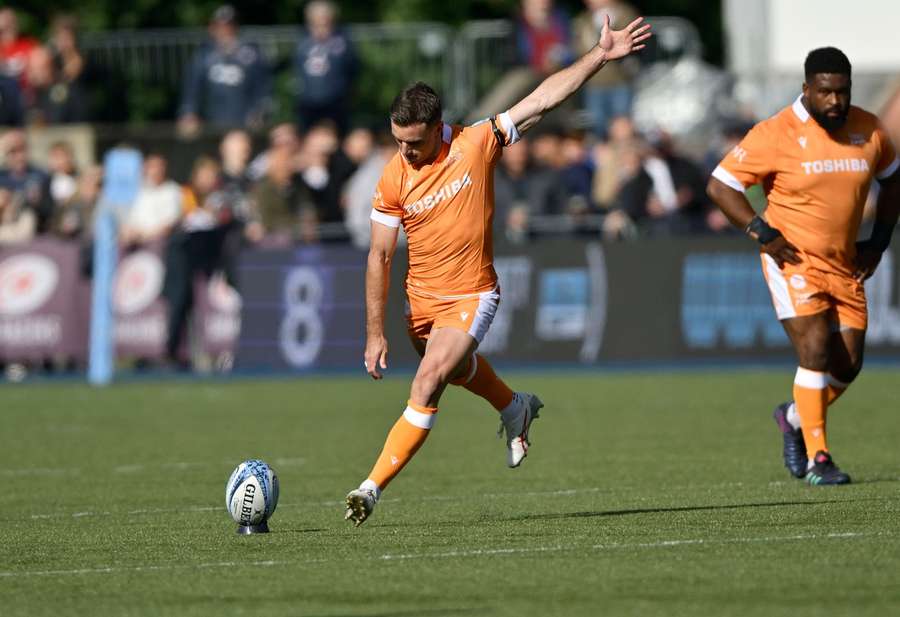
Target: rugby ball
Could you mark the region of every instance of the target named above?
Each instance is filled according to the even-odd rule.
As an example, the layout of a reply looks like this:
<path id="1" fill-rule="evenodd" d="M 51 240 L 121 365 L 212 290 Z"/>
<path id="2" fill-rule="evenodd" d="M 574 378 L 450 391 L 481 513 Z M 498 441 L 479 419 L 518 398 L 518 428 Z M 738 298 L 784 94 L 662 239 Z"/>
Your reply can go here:
<path id="1" fill-rule="evenodd" d="M 235 522 L 242 526 L 252 526 L 261 525 L 273 515 L 277 505 L 279 494 L 279 485 L 277 475 L 263 460 L 251 459 L 241 463 L 232 473 L 227 483 L 225 496 L 227 509 Z"/>

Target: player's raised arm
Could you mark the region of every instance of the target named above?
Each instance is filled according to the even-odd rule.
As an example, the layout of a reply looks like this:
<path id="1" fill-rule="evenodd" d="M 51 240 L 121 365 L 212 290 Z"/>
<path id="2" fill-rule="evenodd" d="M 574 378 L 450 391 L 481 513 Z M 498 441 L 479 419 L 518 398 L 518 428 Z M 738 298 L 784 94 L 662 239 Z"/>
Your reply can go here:
<path id="1" fill-rule="evenodd" d="M 549 76 L 529 95 L 510 109 L 509 114 L 519 133 L 523 133 L 538 123 L 545 114 L 555 108 L 577 91 L 584 83 L 608 62 L 622 58 L 645 47 L 645 41 L 652 36 L 649 24 L 642 24 L 644 18 L 638 17 L 622 30 L 615 31 L 610 28 L 609 16 L 606 15 L 599 42 L 589 51 L 569 66 Z"/>
<path id="2" fill-rule="evenodd" d="M 367 338 L 364 358 L 367 372 L 375 379 L 382 379 L 382 374 L 379 369 L 387 369 L 387 343 L 384 333 L 384 312 L 389 284 L 390 266 L 397 242 L 399 228 L 381 223 L 374 220 L 371 223 L 371 241 L 366 273 L 366 314 Z"/>

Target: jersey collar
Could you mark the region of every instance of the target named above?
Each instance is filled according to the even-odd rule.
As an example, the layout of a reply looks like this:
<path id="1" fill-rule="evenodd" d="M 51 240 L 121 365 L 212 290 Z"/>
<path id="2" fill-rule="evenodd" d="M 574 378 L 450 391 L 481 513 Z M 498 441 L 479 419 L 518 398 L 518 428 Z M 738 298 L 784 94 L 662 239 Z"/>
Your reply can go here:
<path id="1" fill-rule="evenodd" d="M 809 112 L 807 111 L 802 102 L 802 93 L 794 102 L 792 106 L 792 110 L 802 123 L 806 123 L 810 116 Z"/>

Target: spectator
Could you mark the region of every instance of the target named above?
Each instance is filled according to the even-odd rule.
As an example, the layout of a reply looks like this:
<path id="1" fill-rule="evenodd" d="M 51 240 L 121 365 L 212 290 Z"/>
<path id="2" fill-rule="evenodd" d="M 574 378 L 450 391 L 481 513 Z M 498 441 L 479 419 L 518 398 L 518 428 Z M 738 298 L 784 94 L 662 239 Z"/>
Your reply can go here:
<path id="1" fill-rule="evenodd" d="M 68 143 L 59 141 L 52 144 L 48 152 L 48 169 L 51 177 L 50 182 L 50 194 L 54 204 L 54 208 L 58 208 L 66 204 L 77 192 L 77 171 L 72 147 Z"/>
<path id="2" fill-rule="evenodd" d="M 56 67 L 62 80 L 69 84 L 80 83 L 84 77 L 86 65 L 84 56 L 78 46 L 77 30 L 78 26 L 76 18 L 69 16 L 59 16 L 52 22 L 49 46 L 53 56 Z"/>
<path id="3" fill-rule="evenodd" d="M 15 11 L 8 7 L 2 7 L 0 11 L 0 66 L 2 73 L 17 80 L 24 91 L 28 90 L 29 85 L 27 81 L 26 68 L 31 51 L 38 46 L 38 41 L 30 37 L 20 36 L 18 21 Z"/>
<path id="4" fill-rule="evenodd" d="M 389 132 L 384 131 L 375 136 L 375 147 L 371 152 L 360 164 L 343 188 L 344 220 L 354 246 L 363 249 L 368 249 L 370 240 L 372 200 L 377 184 L 386 165 L 397 152 L 397 146 Z"/>
<path id="5" fill-rule="evenodd" d="M 50 228 L 51 233 L 61 238 L 87 242 L 92 235 L 92 227 L 94 215 L 101 190 L 103 171 L 101 166 L 90 166 L 78 178 L 74 193 L 70 198 L 57 204 Z"/>
<path id="6" fill-rule="evenodd" d="M 515 19 L 518 66 L 507 72 L 468 117 L 468 122 L 474 122 L 508 108 L 520 100 L 538 85 L 545 77 L 572 62 L 574 58 L 571 47 L 569 20 L 564 12 L 554 7 L 554 0 L 522 0 L 520 10 Z M 556 115 L 564 112 L 557 110 Z"/>
<path id="7" fill-rule="evenodd" d="M 237 128 L 241 127 L 256 128 L 262 126 L 271 104 L 271 83 L 269 68 L 256 44 L 240 40 L 238 35 L 237 16 L 234 9 L 228 4 L 215 9 L 209 27 L 210 41 L 198 50 L 191 62 L 185 77 L 178 121 L 179 133 L 190 136 L 196 134 L 204 123 L 216 129 Z"/>
<path id="8" fill-rule="evenodd" d="M 671 139 L 667 134 L 660 132 L 652 135 L 635 175 L 624 184 L 618 198 L 618 207 L 645 232 L 652 235 L 698 232 L 706 229 L 704 219 L 708 206 L 705 194 L 703 173 L 698 166 L 675 152 Z"/>
<path id="9" fill-rule="evenodd" d="M 503 228 L 507 240 L 518 243 L 526 240 L 531 232 L 532 217 L 555 213 L 565 198 L 559 176 L 553 168 L 538 163 L 530 154 L 531 140 L 524 139 L 506 148 L 495 170 L 494 179 L 495 203 L 495 219 Z"/>
<path id="10" fill-rule="evenodd" d="M 305 130 L 325 119 L 333 120 L 342 136 L 347 131 L 349 118 L 349 104 L 353 82 L 357 71 L 357 58 L 350 40 L 337 26 L 337 7 L 330 1 L 314 0 L 305 7 L 306 32 L 298 41 L 295 53 L 295 68 L 299 91 L 297 98 L 297 111 L 298 125 Z"/>
<path id="11" fill-rule="evenodd" d="M 0 126 L 13 127 L 21 127 L 24 123 L 24 110 L 21 89 L 18 81 L 10 76 L 0 74 Z"/>
<path id="12" fill-rule="evenodd" d="M 222 161 L 222 170 L 220 191 L 228 214 L 222 217 L 219 229 L 221 236 L 221 267 L 229 284 L 237 289 L 237 264 L 239 255 L 243 245 L 245 227 L 250 215 L 249 196 L 252 186 L 249 170 L 249 164 L 252 147 L 249 134 L 242 130 L 234 130 L 227 133 L 220 144 L 220 153 Z"/>
<path id="13" fill-rule="evenodd" d="M 300 181 L 309 193 L 316 208 L 317 219 L 322 223 L 343 223 L 344 213 L 341 203 L 341 195 L 344 185 L 350 178 L 360 162 L 371 150 L 371 133 L 364 129 L 357 129 L 351 132 L 342 144 L 339 139 L 335 125 L 329 121 L 324 121 L 311 128 L 304 141 L 300 157 Z"/>
<path id="14" fill-rule="evenodd" d="M 182 216 L 182 191 L 178 184 L 167 178 L 167 161 L 161 154 L 150 153 L 144 160 L 143 180 L 133 204 L 127 213 L 120 234 L 120 243 L 127 248 L 149 245 L 163 241 L 175 228 Z"/>
<path id="15" fill-rule="evenodd" d="M 284 246 L 294 241 L 313 242 L 317 240 L 315 230 L 309 227 L 315 223 L 315 209 L 307 189 L 295 178 L 293 157 L 291 151 L 285 147 L 270 149 L 266 176 L 256 184 L 251 194 L 251 219 L 247 226 L 247 237 L 253 242 L 259 242 L 265 239 L 269 244 Z"/>
<path id="16" fill-rule="evenodd" d="M 248 171 L 248 175 L 252 181 L 259 181 L 268 174 L 268 162 L 270 154 L 276 149 L 285 148 L 291 161 L 296 161 L 300 156 L 302 142 L 298 134 L 296 125 L 289 123 L 282 123 L 272 128 L 269 134 L 269 148 L 251 161 Z"/>
<path id="17" fill-rule="evenodd" d="M 43 47 L 36 47 L 31 52 L 26 72 L 30 88 L 26 96 L 25 114 L 27 123 L 40 126 L 82 122 L 87 119 L 86 100 L 80 84 L 76 82 L 68 83 L 58 74 L 50 49 Z"/>
<path id="18" fill-rule="evenodd" d="M 573 56 L 570 44 L 570 32 L 568 19 L 562 11 L 555 8 L 553 0 L 522 0 L 520 13 L 517 22 L 517 40 L 521 64 L 529 66 L 538 78 L 542 78 L 571 63 Z"/>
<path id="19" fill-rule="evenodd" d="M 37 218 L 32 210 L 24 206 L 22 196 L 6 188 L 0 188 L 0 246 L 19 244 L 23 244 L 32 240 L 35 234 L 37 225 Z"/>
<path id="20" fill-rule="evenodd" d="M 25 132 L 19 128 L 6 132 L 2 139 L 2 150 L 4 154 L 4 169 L 0 171 L 0 187 L 8 189 L 20 196 L 23 202 L 22 207 L 33 211 L 37 220 L 37 234 L 44 233 L 53 212 L 53 203 L 50 193 L 50 176 L 45 171 L 30 164 L 28 144 Z"/>
<path id="21" fill-rule="evenodd" d="M 609 123 L 608 141 L 598 143 L 594 146 L 593 155 L 595 170 L 592 189 L 592 201 L 603 210 L 608 210 L 615 201 L 622 184 L 631 176 L 622 161 L 623 157 L 630 156 L 635 152 L 635 144 L 636 136 L 632 120 L 626 116 L 617 116 Z"/>
<path id="22" fill-rule="evenodd" d="M 163 293 L 168 303 L 168 327 L 166 351 L 168 361 L 177 367 L 184 368 L 190 363 L 178 355 L 194 301 L 193 289 L 195 278 L 199 275 L 210 277 L 219 265 L 222 237 L 218 229 L 230 216 L 223 194 L 220 190 L 221 169 L 217 161 L 208 157 L 201 157 L 194 162 L 189 185 L 183 188 L 184 213 L 181 223 L 171 235 L 166 247 L 166 274 Z"/>
<path id="23" fill-rule="evenodd" d="M 591 194 L 593 174 L 595 170 L 586 143 L 586 135 L 581 131 L 572 131 L 563 136 L 561 146 L 563 165 L 560 173 L 565 199 L 562 210 L 566 215 L 574 220 L 581 220 L 592 212 L 593 208 Z"/>
<path id="24" fill-rule="evenodd" d="M 600 139 L 606 139 L 610 122 L 617 116 L 630 116 L 633 96 L 631 80 L 636 72 L 637 58 L 629 57 L 620 62 L 609 63 L 589 80 L 584 88 L 585 104 L 591 116 L 594 132 Z M 622 29 L 639 16 L 636 10 L 628 3 L 617 0 L 585 0 L 586 10 L 573 20 L 573 34 L 577 54 L 582 55 L 595 46 L 599 38 L 604 21 L 608 16 L 613 29 Z"/>

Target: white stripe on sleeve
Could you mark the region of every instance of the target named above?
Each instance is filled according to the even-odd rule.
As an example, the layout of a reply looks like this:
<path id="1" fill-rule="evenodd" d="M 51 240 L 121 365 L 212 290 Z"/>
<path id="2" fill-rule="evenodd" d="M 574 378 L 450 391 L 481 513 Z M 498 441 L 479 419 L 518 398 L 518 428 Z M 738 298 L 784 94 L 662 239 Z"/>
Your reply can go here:
<path id="1" fill-rule="evenodd" d="M 713 177 L 735 190 L 744 193 L 746 189 L 741 182 L 736 179 L 732 174 L 720 165 L 715 168 L 712 174 Z"/>
<path id="2" fill-rule="evenodd" d="M 371 212 L 370 218 L 374 221 L 391 228 L 399 228 L 401 221 L 400 217 L 388 215 L 373 208 Z"/>

